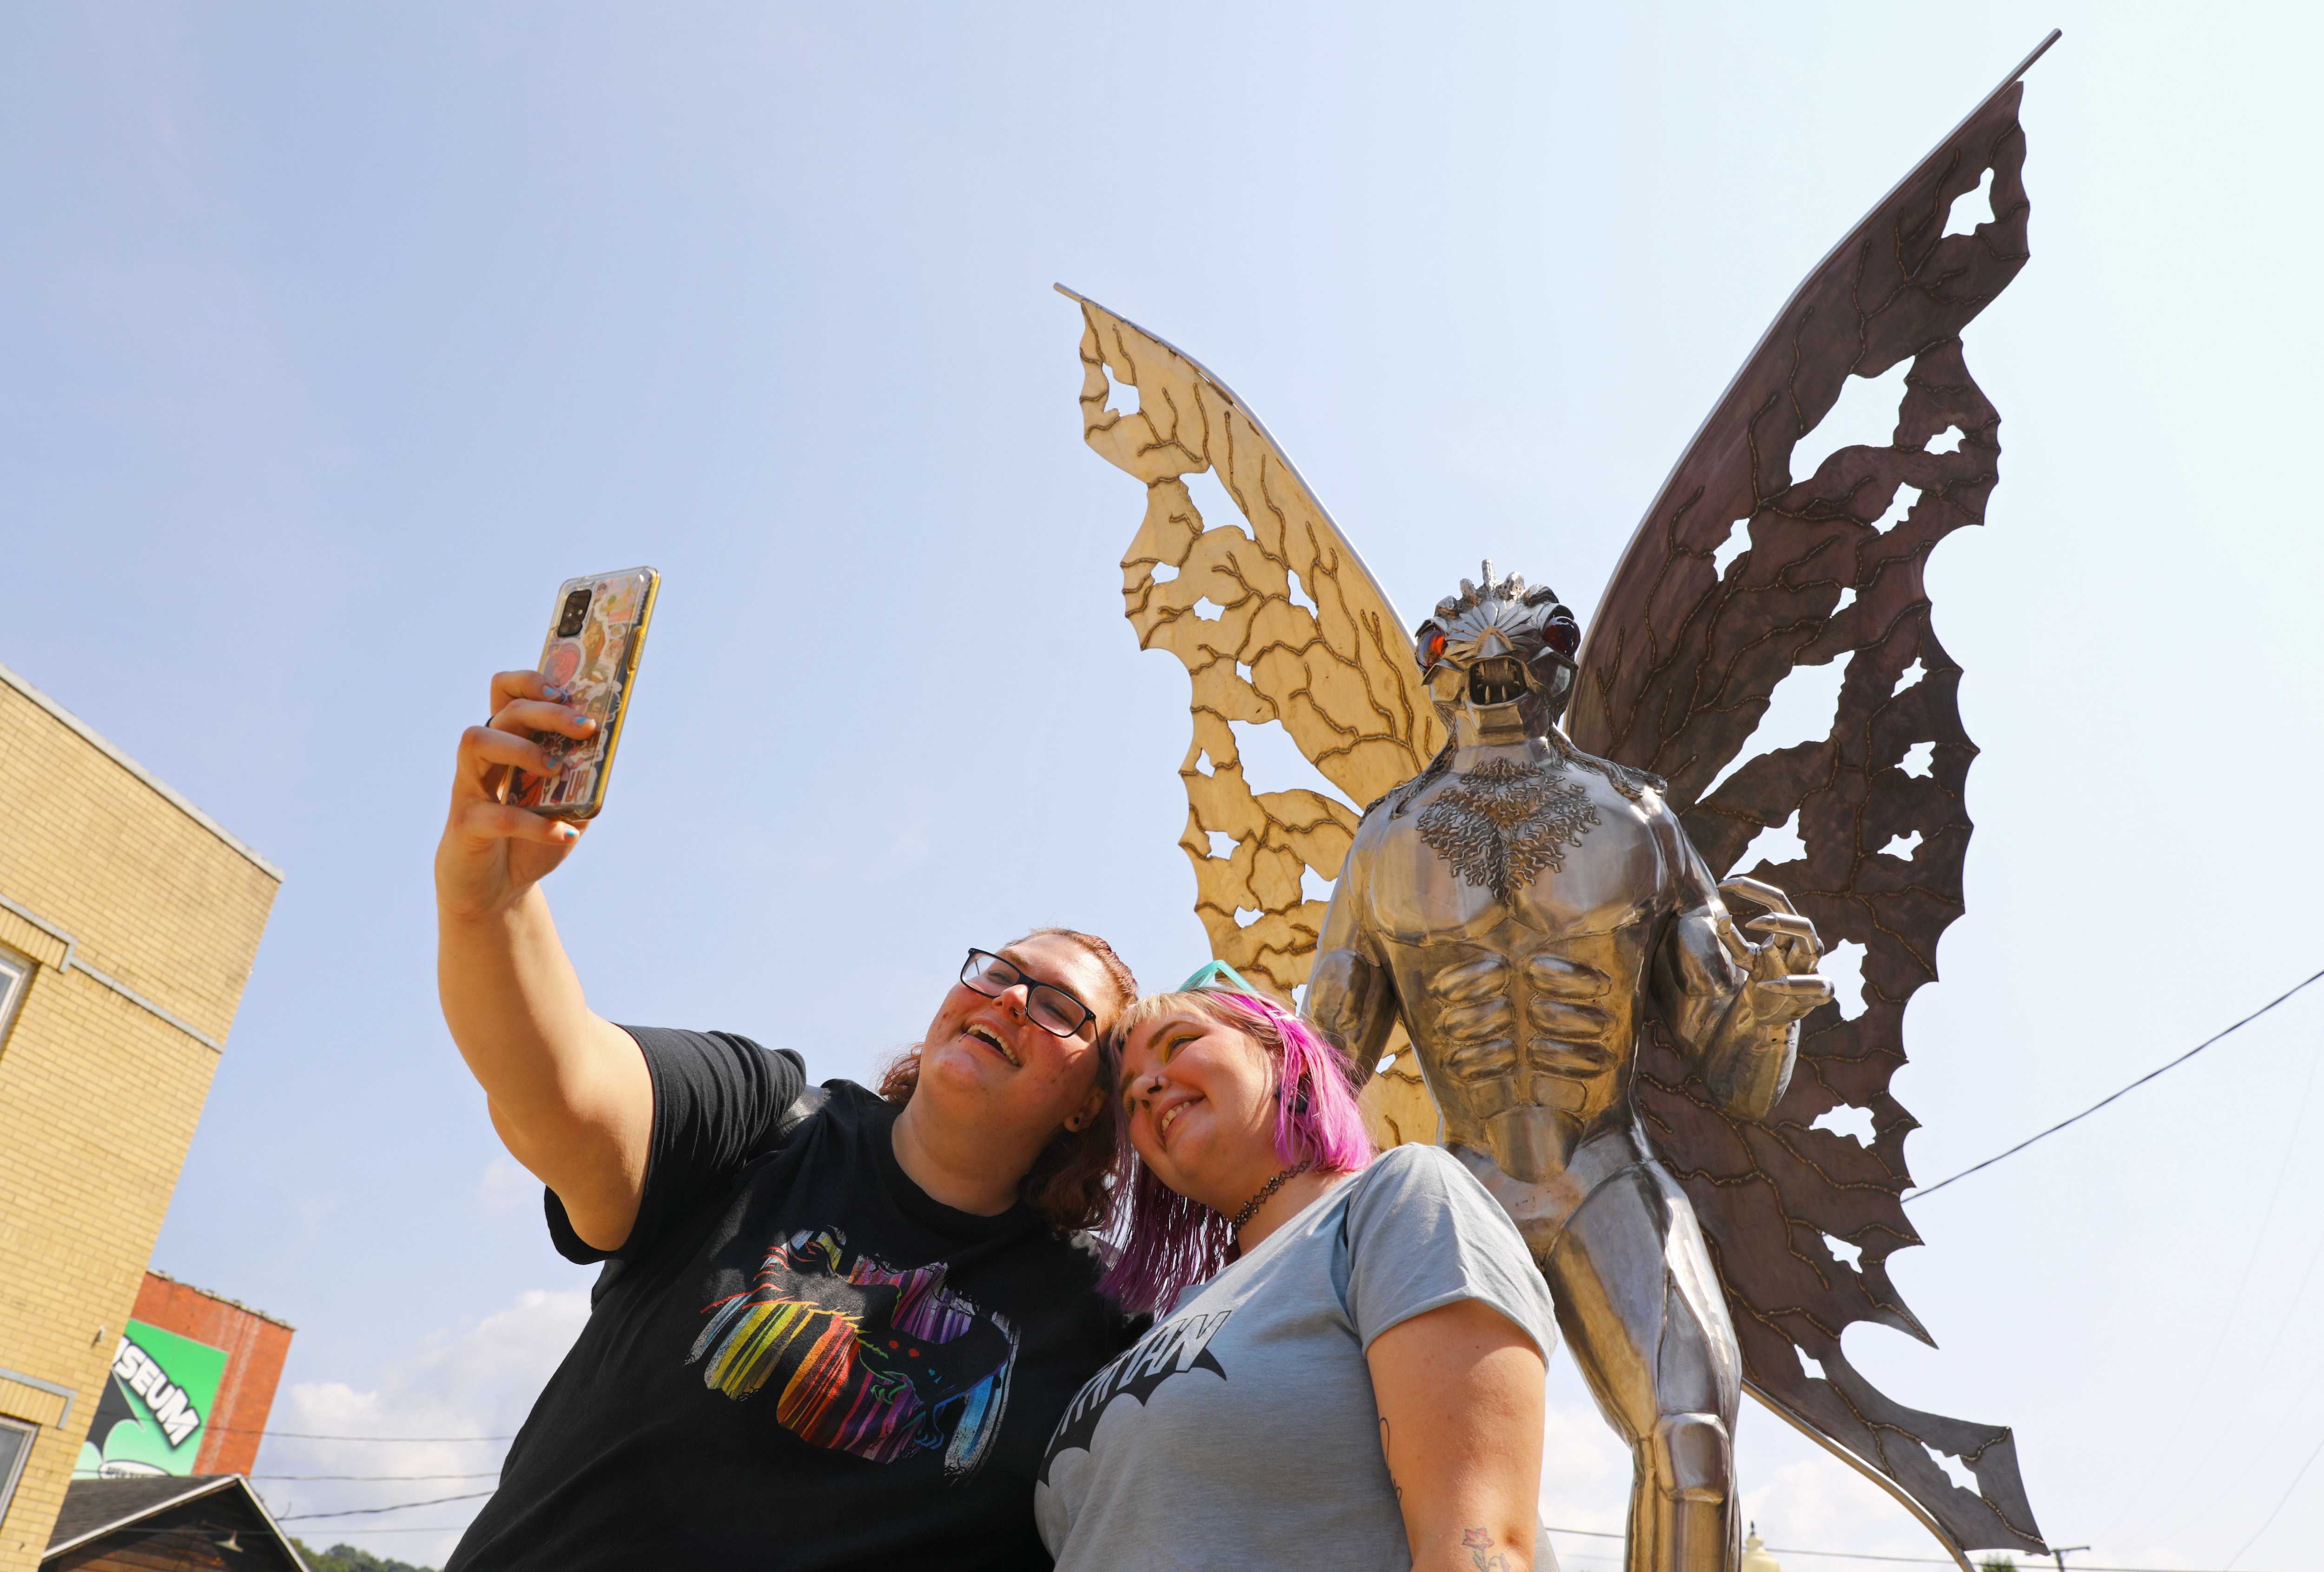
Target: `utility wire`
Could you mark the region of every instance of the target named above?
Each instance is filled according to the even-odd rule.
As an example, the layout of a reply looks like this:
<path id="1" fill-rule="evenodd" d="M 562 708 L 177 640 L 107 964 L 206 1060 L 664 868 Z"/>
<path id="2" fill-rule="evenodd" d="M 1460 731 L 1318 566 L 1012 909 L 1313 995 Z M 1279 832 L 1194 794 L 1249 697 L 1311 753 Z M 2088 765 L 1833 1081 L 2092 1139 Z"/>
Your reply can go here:
<path id="1" fill-rule="evenodd" d="M 2273 1454 L 2278 1439 L 2295 1419 L 2302 1419 L 2310 1413 L 2309 1401 L 2324 1383 L 2324 1365 L 2312 1373 L 2307 1384 L 2287 1406 L 2273 1429 L 2257 1448 L 2257 1457 L 2264 1458 Z M 2232 1478 L 2197 1516 L 2209 1515 L 2241 1480 Z"/>
<path id="2" fill-rule="evenodd" d="M 2143 1075 L 2081 1111 L 1990 1157 L 1904 1198 L 1914 1202 L 1997 1163 L 2077 1123 L 2187 1062 L 2324 978 L 2321 969 L 2258 1008 L 2173 1059 Z M 460 1437 L 389 1437 L 337 1435 L 213 1427 L 232 1433 L 257 1433 L 279 1439 L 407 1444 L 512 1441 L 512 1436 Z M 374 1514 L 490 1496 L 488 1491 L 343 1512 L 293 1514 L 277 1518 L 283 1522 Z M 1791 1547 L 1769 1547 L 1775 1553 L 1916 1565 L 1954 1566 L 1953 1558 L 1892 1556 Z M 2324 1442 L 2319 1442 L 2261 1527 L 2220 1572 L 2231 1572 L 2233 1565 L 2264 1533 L 2319 1455 L 2324 1455 Z M 259 1477 L 294 1479 L 449 1479 L 488 1476 L 486 1475 L 413 1476 L 263 1475 Z M 2083 1565 L 2080 1572 L 2213 1572 L 2209 1569 L 2116 1567 Z M 1552 1526 L 1548 1531 L 1593 1538 L 1621 1539 L 1624 1535 Z M 345 1531 L 451 1531 L 448 1524 L 444 1530 L 402 1529 L 349 1530 Z"/>
<path id="3" fill-rule="evenodd" d="M 1938 1558 L 1900 1556 L 1767 1545 L 1766 1549 L 1778 1555 L 1794 1555 L 1893 1563 L 1958 1567 L 1958 1562 L 1952 1557 Z M 2232 1558 L 2228 1567 L 2217 1569 L 2113 1567 L 2077 1563 L 2073 1572 L 2233 1572 Z M 1545 1525 L 1550 1532 L 1603 1539 L 1624 1540 L 1622 1533 L 1582 1530 Z"/>
<path id="4" fill-rule="evenodd" d="M 1951 1558 L 1908 1557 L 1775 1546 L 1767 1548 L 1778 1555 L 1799 1555 L 1905 1564 L 1954 1567 L 1959 1564 Z M 464 1531 L 466 1524 L 436 1525 L 355 1526 L 332 1531 L 362 1534 L 450 1532 Z M 2077 1564 L 2076 1572 L 2232 1572 L 2232 1563 L 2228 1569 L 2135 1567 Z M 1624 1534 L 1545 1525 L 1551 1533 L 1610 1540 L 1624 1540 Z M 277 1521 L 302 1521 L 317 1517 L 353 1514 L 316 1513 L 278 1518 Z M 427 1503 L 407 1503 L 405 1506 L 430 1504 Z M 473 1499 L 469 1497 L 450 1497 L 444 1500 Z M 374 1511 L 389 1511 L 396 1508 L 370 1509 Z"/>
<path id="5" fill-rule="evenodd" d="M 2081 1111 L 1987 1159 L 1904 1198 L 1907 1201 L 1919 1201 L 1952 1184 L 2004 1160 L 2059 1132 L 2119 1099 L 2129 1092 L 2188 1062 L 2217 1043 L 2269 1012 L 2324 977 L 2324 970 L 2320 970 L 2266 1004 L 2177 1057 L 2142 1076 Z"/>
<path id="6" fill-rule="evenodd" d="M 410 1444 L 485 1442 L 503 1442 L 514 1439 L 512 1435 L 489 1436 L 447 1436 L 428 1437 L 344 1435 L 284 1431 L 275 1430 L 212 1425 L 207 1428 L 213 1433 L 254 1434 L 271 1438 L 335 1441 L 359 1441 Z"/>
<path id="7" fill-rule="evenodd" d="M 483 1499 L 495 1493 L 486 1491 L 398 1503 L 371 1508 L 283 1515 L 278 1516 L 275 1521 L 284 1522 L 364 1515 L 373 1515 L 418 1507 L 467 1500 Z"/>
<path id="8" fill-rule="evenodd" d="M 312 1475 L 281 1474 L 252 1474 L 245 1476 L 253 1480 L 388 1482 L 406 1483 L 467 1480 L 498 1477 L 499 1469 L 481 1472 L 415 1475 L 360 1475 L 339 1474 Z"/>
<path id="9" fill-rule="evenodd" d="M 2232 1572 L 2236 1563 L 2266 1532 L 2319 1455 L 2324 1455 L 2324 1441 L 2319 1441 L 2318 1447 L 2312 1450 L 2260 1527 L 2228 1560 L 2227 1572 Z"/>
<path id="10" fill-rule="evenodd" d="M 2210 1376 L 2238 1316 L 2261 1252 L 2270 1240 L 2269 1229 L 2295 1152 L 2313 1092 L 2319 1069 L 2324 1066 L 2324 1054 L 2310 1056 L 2308 1074 L 2274 1181 L 2226 1317 L 2220 1324 L 2200 1375 L 2190 1390 L 2189 1412 L 2197 1395 L 2208 1391 Z M 2218 1453 L 2228 1432 L 2225 1426 L 2214 1428 L 2209 1443 L 2195 1465 L 2179 1471 L 2179 1486 L 2147 1521 L 2156 1521 L 2177 1506 Z M 2174 1539 L 2189 1520 L 2175 1521 L 2163 1537 Z M 2174 1439 L 2184 1434 L 2184 1413 L 2170 1433 Z M 2157 1460 L 2157 1465 L 2171 1451 L 2168 1442 Z M 2144 1482 L 2133 1501 L 2144 1498 Z"/>

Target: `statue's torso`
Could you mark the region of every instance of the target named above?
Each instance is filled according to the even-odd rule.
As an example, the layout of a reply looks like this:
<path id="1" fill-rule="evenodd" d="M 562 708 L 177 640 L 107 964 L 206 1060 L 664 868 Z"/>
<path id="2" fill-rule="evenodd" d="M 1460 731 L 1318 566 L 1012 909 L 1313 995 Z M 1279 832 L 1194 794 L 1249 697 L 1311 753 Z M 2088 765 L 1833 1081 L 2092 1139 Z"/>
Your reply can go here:
<path id="1" fill-rule="evenodd" d="M 1599 771 L 1559 759 L 1538 744 L 1495 751 L 1425 783 L 1396 814 L 1385 806 L 1366 817 L 1350 856 L 1360 902 L 1355 916 L 1389 965 L 1425 1077 L 1445 1118 L 1447 1139 L 1489 1154 L 1509 1172 L 1557 1171 L 1582 1135 L 1625 1118 L 1646 971 L 1677 897 L 1671 832 L 1653 794 L 1635 802 Z"/>

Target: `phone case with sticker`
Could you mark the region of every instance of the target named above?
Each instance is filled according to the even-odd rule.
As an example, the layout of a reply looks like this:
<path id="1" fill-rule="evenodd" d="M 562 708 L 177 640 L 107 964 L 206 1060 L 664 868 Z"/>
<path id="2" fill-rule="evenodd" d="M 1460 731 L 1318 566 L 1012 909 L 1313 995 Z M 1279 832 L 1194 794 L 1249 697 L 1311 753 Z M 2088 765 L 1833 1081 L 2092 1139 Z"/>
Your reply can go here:
<path id="1" fill-rule="evenodd" d="M 557 768 L 544 775 L 512 770 L 505 800 L 547 816 L 576 820 L 592 819 L 601 809 L 659 584 L 659 574 L 649 566 L 573 578 L 561 584 L 539 670 L 551 685 L 564 690 L 565 701 L 600 722 L 591 737 L 577 740 L 553 733 L 539 737 Z"/>

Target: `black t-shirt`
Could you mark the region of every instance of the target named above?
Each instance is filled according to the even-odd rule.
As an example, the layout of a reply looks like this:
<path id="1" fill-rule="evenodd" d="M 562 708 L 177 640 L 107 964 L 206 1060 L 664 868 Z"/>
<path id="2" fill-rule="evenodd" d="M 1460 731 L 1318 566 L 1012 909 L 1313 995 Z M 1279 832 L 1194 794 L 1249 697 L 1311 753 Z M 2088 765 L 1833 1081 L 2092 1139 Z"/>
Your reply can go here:
<path id="1" fill-rule="evenodd" d="M 643 1050 L 656 1098 L 651 1147 L 639 1215 L 629 1239 L 610 1258 L 577 1238 L 552 1191 L 547 1201 L 553 1240 L 575 1262 L 609 1260 L 587 1323 L 510 1448 L 496 1493 L 465 1535 L 446 1572 L 652 1568 L 1036 1567 L 1050 1565 L 1033 1522 L 1033 1484 L 1048 1436 L 1081 1384 L 1131 1341 L 1130 1331 L 1096 1293 L 1097 1258 L 1021 1206 L 988 1218 L 936 1203 L 903 1173 L 890 1140 L 896 1109 L 862 1086 L 834 1080 L 801 1117 L 805 1076 L 799 1057 L 727 1034 L 628 1027 Z"/>

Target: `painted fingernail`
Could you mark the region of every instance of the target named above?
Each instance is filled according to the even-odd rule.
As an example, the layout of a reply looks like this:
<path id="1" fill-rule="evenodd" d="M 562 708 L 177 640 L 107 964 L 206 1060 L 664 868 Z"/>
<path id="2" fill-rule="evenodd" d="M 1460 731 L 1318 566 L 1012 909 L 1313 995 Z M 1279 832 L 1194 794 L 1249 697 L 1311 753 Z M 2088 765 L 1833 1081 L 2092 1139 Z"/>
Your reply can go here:
<path id="1" fill-rule="evenodd" d="M 579 832 L 571 824 L 559 824 L 555 831 L 555 838 L 559 841 L 568 842 L 577 838 Z"/>
<path id="2" fill-rule="evenodd" d="M 545 691 L 546 697 L 553 701 L 562 701 L 566 695 L 566 691 L 562 685 L 551 684 L 546 686 Z"/>

